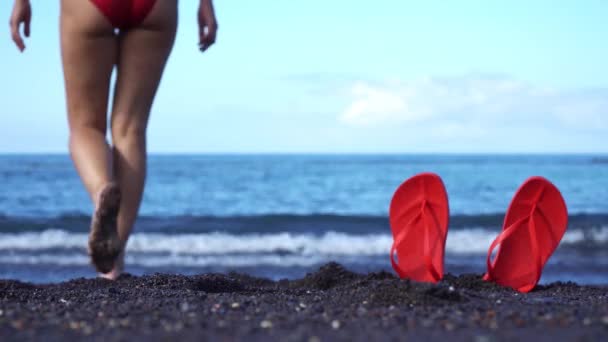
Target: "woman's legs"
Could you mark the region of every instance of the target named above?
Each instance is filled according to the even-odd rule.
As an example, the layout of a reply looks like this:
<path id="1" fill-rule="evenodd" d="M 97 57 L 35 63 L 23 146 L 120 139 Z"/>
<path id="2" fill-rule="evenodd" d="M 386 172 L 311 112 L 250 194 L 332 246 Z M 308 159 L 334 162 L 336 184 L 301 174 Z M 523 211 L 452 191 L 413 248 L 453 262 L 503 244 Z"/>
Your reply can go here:
<path id="1" fill-rule="evenodd" d="M 96 262 L 96 266 L 103 271 L 110 260 L 114 268 L 107 276 L 113 278 L 121 273 L 123 252 L 115 264 L 113 236 L 109 236 L 109 231 L 120 238 L 120 249 L 124 248 L 135 219 L 141 200 L 146 168 L 145 131 L 151 105 L 167 59 L 174 41 L 177 18 L 177 0 L 157 0 L 157 4 L 141 26 L 116 36 L 111 25 L 91 2 L 80 0 L 62 0 L 61 21 L 61 41 L 70 131 L 70 151 L 77 170 L 96 207 L 89 246 L 105 248 L 103 268 Z M 115 64 L 119 66 L 112 114 L 112 139 L 114 146 L 111 153 L 105 137 L 107 126 L 107 106 L 112 69 Z M 116 181 L 123 198 L 117 220 L 118 232 L 111 216 L 115 216 L 116 190 L 110 183 Z M 95 250 L 92 256 L 95 261 Z"/>
<path id="2" fill-rule="evenodd" d="M 151 107 L 168 57 L 171 51 L 175 37 L 177 21 L 177 0 L 157 0 L 155 6 L 141 25 L 119 35 L 119 53 L 117 65 L 117 76 L 111 120 L 111 125 L 114 161 L 114 176 L 122 192 L 122 200 L 118 218 L 118 235 L 125 246 L 136 219 L 142 197 L 146 174 L 146 128 Z M 120 264 L 113 273 L 120 274 Z"/>

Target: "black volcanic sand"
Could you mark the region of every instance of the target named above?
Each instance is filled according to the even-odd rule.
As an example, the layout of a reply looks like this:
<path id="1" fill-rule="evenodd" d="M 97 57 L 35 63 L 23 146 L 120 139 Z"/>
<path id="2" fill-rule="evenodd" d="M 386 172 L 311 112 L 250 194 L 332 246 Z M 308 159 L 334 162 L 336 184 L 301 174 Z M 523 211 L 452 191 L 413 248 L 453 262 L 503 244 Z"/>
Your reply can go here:
<path id="1" fill-rule="evenodd" d="M 529 294 L 521 294 L 481 280 L 479 275 L 446 276 L 438 286 L 401 280 L 386 272 L 363 275 L 353 273 L 332 262 L 302 279 L 276 282 L 239 274 L 210 274 L 190 276 L 160 274 L 140 277 L 125 275 L 115 282 L 102 279 L 77 279 L 60 284 L 36 285 L 10 280 L 0 280 L 0 341 L 34 339 L 49 341 L 75 338 L 102 341 L 165 340 L 170 341 L 193 340 L 243 340 L 322 341 L 345 340 L 440 340 L 504 341 L 530 339 L 538 341 L 568 340 L 599 341 L 608 337 L 608 287 L 579 286 L 573 283 L 556 283 L 539 287 Z"/>

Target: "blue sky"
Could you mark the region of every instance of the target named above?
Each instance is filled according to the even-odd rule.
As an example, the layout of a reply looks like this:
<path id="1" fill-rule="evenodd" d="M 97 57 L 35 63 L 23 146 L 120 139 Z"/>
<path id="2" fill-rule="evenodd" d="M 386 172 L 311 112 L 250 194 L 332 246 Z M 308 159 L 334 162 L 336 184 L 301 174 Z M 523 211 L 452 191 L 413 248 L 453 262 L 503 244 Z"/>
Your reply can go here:
<path id="1" fill-rule="evenodd" d="M 279 152 L 284 153 L 414 153 L 437 152 L 460 153 L 512 153 L 531 152 L 608 153 L 608 26 L 606 1 L 405 1 L 301 0 L 215 1 L 220 29 L 216 45 L 203 55 L 197 51 L 196 1 L 182 0 L 180 4 L 180 24 L 177 40 L 153 109 L 149 130 L 150 152 L 215 153 Z M 0 38 L 0 90 L 2 105 L 0 112 L 0 152 L 66 152 L 68 137 L 58 39 L 59 1 L 32 0 L 34 12 L 32 36 L 23 55 L 11 43 L 8 27 Z M 9 18 L 12 0 L 0 2 L 0 15 Z"/>

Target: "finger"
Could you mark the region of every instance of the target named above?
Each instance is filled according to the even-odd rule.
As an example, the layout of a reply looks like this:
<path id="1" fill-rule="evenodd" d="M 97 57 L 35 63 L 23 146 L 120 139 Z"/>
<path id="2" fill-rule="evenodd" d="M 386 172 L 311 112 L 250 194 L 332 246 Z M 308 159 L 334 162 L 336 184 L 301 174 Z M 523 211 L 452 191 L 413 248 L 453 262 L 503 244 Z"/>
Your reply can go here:
<path id="1" fill-rule="evenodd" d="M 204 36 L 200 38 L 198 42 L 198 46 L 201 51 L 202 52 L 208 49 L 209 47 L 209 43 L 207 42 L 207 38 L 205 38 Z"/>
<path id="2" fill-rule="evenodd" d="M 210 46 L 210 44 L 206 42 L 208 41 L 202 40 L 199 44 L 199 49 L 201 52 L 205 52 Z"/>
<path id="3" fill-rule="evenodd" d="M 24 23 L 24 33 L 26 37 L 30 37 L 30 24 L 31 20 L 27 19 Z"/>
<path id="4" fill-rule="evenodd" d="M 201 11 L 199 11 L 198 16 L 199 35 L 199 44 L 202 44 L 203 38 L 205 34 L 206 23 Z"/>
<path id="5" fill-rule="evenodd" d="M 212 44 L 215 42 L 216 38 L 217 26 L 213 25 L 209 27 L 207 33 L 207 39 L 210 44 Z"/>
<path id="6" fill-rule="evenodd" d="M 199 39 L 199 48 L 201 52 L 203 52 L 208 48 L 208 44 L 205 36 L 203 34 Z"/>
<path id="7" fill-rule="evenodd" d="M 206 40 L 202 40 L 199 44 L 199 48 L 201 52 L 203 52 L 207 50 L 210 46 L 211 44 Z"/>
<path id="8" fill-rule="evenodd" d="M 25 50 L 25 46 L 20 34 L 19 31 L 18 23 L 14 22 L 16 21 L 11 21 L 11 33 L 12 39 L 19 49 L 21 51 Z"/>

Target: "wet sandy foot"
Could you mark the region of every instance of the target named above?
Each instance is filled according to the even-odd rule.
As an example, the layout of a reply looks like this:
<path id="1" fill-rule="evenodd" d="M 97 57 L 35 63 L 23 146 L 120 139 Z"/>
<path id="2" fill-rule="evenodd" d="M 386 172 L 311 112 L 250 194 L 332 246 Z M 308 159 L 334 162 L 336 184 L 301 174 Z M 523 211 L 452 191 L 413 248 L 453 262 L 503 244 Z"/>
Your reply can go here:
<path id="1" fill-rule="evenodd" d="M 117 258 L 111 271 L 107 273 L 99 273 L 98 276 L 105 279 L 112 280 L 116 280 L 123 273 L 124 269 L 124 261 L 125 253 L 124 248 Z"/>
<path id="2" fill-rule="evenodd" d="M 93 215 L 91 225 L 91 229 L 89 237 L 89 253 L 93 264 L 98 272 L 105 274 L 113 271 L 115 263 L 121 251 L 121 244 L 117 232 L 117 218 L 120 206 L 121 195 L 120 190 L 117 185 L 113 183 L 108 183 L 100 192 L 98 199 L 97 207 Z"/>

